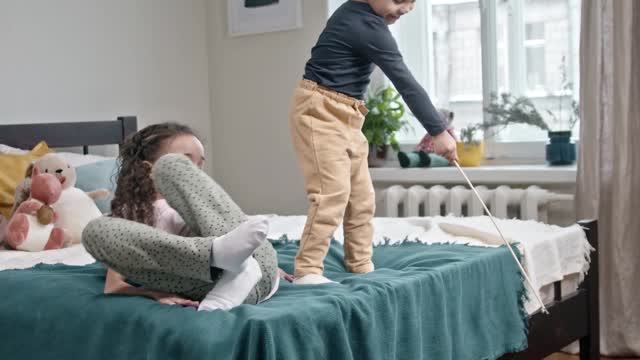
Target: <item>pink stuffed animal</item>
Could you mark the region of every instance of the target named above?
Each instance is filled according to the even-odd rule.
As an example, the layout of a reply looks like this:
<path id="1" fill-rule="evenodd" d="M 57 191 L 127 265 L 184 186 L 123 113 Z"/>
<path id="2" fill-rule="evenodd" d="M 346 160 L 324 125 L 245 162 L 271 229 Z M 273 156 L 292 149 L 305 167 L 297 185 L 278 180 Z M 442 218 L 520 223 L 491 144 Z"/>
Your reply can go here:
<path id="1" fill-rule="evenodd" d="M 57 226 L 63 228 L 65 233 L 65 246 L 77 244 L 81 243 L 81 238 L 82 232 L 87 224 L 92 220 L 102 215 L 94 200 L 108 196 L 108 191 L 104 190 L 98 190 L 87 193 L 75 187 L 77 176 L 75 168 L 68 163 L 62 156 L 54 153 L 48 153 L 34 162 L 33 172 L 36 168 L 41 173 L 49 173 L 54 175 L 61 183 L 62 191 L 60 198 L 52 207 L 59 216 Z"/>
<path id="2" fill-rule="evenodd" d="M 65 233 L 63 229 L 56 226 L 57 216 L 51 205 L 58 201 L 62 193 L 62 187 L 60 182 L 54 175 L 47 173 L 40 173 L 38 169 L 33 169 L 30 198 L 22 203 L 17 209 L 7 226 L 6 241 L 10 247 L 17 250 L 37 251 L 63 248 L 65 240 Z"/>
<path id="3" fill-rule="evenodd" d="M 441 116 L 442 120 L 447 124 L 447 132 L 452 136 L 454 140 L 459 141 L 455 133 L 454 127 L 452 125 L 454 118 L 454 112 L 444 109 L 439 109 L 438 111 Z M 416 147 L 416 150 L 420 151 L 424 151 L 430 153 L 434 153 L 435 149 L 433 143 L 433 138 L 427 133 Z"/>
<path id="4" fill-rule="evenodd" d="M 85 192 L 75 187 L 77 176 L 75 168 L 61 156 L 55 153 L 49 153 L 35 161 L 27 171 L 27 178 L 19 185 L 15 195 L 14 209 L 18 208 L 23 201 L 30 196 L 30 186 L 32 172 L 36 170 L 40 173 L 46 173 L 54 175 L 61 184 L 62 192 L 59 199 L 52 206 L 58 216 L 56 226 L 63 229 L 65 238 L 64 245 L 68 246 L 80 243 L 83 229 L 90 221 L 102 215 L 94 200 L 105 198 L 110 193 L 106 190 L 102 189 L 89 192 Z"/>

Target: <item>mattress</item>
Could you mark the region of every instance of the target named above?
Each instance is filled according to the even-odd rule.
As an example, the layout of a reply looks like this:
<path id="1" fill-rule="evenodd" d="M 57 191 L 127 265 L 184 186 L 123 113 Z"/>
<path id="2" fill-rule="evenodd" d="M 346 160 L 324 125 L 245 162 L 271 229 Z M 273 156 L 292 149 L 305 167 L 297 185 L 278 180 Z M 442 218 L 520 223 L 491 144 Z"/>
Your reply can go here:
<path id="1" fill-rule="evenodd" d="M 589 255 L 592 250 L 581 227 L 577 224 L 567 227 L 554 226 L 534 221 L 496 219 L 505 236 L 515 241 L 523 254 L 523 265 L 542 299 L 547 303 L 553 300 L 553 283 L 561 280 L 563 294 L 575 291 L 589 269 Z M 458 244 L 483 247 L 494 247 L 474 238 L 452 236 L 441 229 L 437 224 L 442 223 L 459 224 L 487 232 L 496 233 L 495 229 L 487 216 L 469 217 L 450 217 L 439 217 L 374 218 L 374 245 L 388 244 L 393 245 L 407 241 L 428 244 Z M 49 264 L 86 265 L 96 261 L 80 246 L 75 246 L 70 248 L 36 253 L 30 253 L 0 250 L 0 270 L 28 268 L 40 263 Z M 306 216 L 289 216 L 267 215 L 270 225 L 268 238 L 273 240 L 292 239 L 300 239 L 304 226 Z M 530 314 L 541 308 L 533 296 L 529 296 L 525 309 Z M 340 226 L 335 233 L 334 238 L 337 243 L 342 244 L 344 240 Z"/>

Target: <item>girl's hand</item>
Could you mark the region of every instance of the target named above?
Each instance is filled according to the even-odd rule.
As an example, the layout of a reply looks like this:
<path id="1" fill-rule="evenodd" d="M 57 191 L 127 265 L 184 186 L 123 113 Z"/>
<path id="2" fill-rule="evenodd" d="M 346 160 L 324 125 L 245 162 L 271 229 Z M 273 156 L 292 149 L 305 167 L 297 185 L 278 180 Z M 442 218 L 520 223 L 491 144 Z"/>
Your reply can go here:
<path id="1" fill-rule="evenodd" d="M 293 276 L 287 273 L 283 270 L 280 267 L 279 270 L 279 276 L 284 279 L 288 281 L 289 282 L 293 282 L 294 278 Z"/>
<path id="2" fill-rule="evenodd" d="M 163 304 L 172 305 L 177 305 L 188 306 L 197 308 L 199 306 L 199 302 L 187 299 L 174 294 L 167 293 L 156 291 L 147 290 L 148 292 L 147 296 Z"/>

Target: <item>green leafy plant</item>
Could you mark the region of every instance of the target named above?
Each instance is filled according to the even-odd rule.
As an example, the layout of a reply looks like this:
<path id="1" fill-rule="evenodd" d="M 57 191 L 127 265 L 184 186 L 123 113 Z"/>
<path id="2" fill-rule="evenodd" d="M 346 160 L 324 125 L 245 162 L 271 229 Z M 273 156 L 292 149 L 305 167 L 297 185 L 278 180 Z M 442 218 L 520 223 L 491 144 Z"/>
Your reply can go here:
<path id="1" fill-rule="evenodd" d="M 492 93 L 490 105 L 484 109 L 486 113 L 493 115 L 486 121 L 469 125 L 461 129 L 460 137 L 462 142 L 466 144 L 478 144 L 482 134 L 490 130 L 492 136 L 495 136 L 509 125 L 514 124 L 526 124 L 538 127 L 544 130 L 550 130 L 550 129 L 531 101 L 531 100 L 525 97 L 515 97 L 507 93 L 503 93 L 499 97 Z"/>
<path id="2" fill-rule="evenodd" d="M 579 118 L 579 104 L 574 100 L 571 101 L 571 109 L 569 117 L 565 122 L 559 117 L 562 113 L 562 105 L 559 106 L 559 111 L 557 115 L 547 109 L 547 113 L 551 116 L 556 124 L 561 123 L 560 127 L 555 126 L 553 127 L 545 121 L 533 104 L 530 99 L 523 97 L 516 97 L 507 93 L 502 93 L 499 98 L 493 94 L 490 105 L 484 110 L 494 117 L 489 121 L 496 127 L 503 128 L 511 124 L 527 124 L 541 129 L 547 131 L 568 131 L 572 130 Z M 558 101 L 562 102 L 562 98 Z"/>
<path id="3" fill-rule="evenodd" d="M 490 105 L 484 110 L 493 117 L 491 121 L 498 127 L 505 127 L 510 124 L 526 124 L 538 127 L 544 130 L 551 130 L 546 123 L 531 101 L 531 100 L 525 97 L 516 97 L 508 93 L 503 93 L 499 97 L 492 93 Z"/>
<path id="4" fill-rule="evenodd" d="M 470 124 L 460 130 L 460 139 L 463 143 L 468 144 L 479 144 L 480 133 L 486 128 L 483 125 L 483 123 L 478 123 L 474 124 Z"/>
<path id="5" fill-rule="evenodd" d="M 400 100 L 400 96 L 394 88 L 389 86 L 384 88 L 379 89 L 368 96 L 365 104 L 369 111 L 365 118 L 364 124 L 362 130 L 370 145 L 378 149 L 382 148 L 386 145 L 390 145 L 394 150 L 399 151 L 399 146 L 395 136 L 406 124 L 406 121 L 402 120 L 405 113 L 405 106 Z"/>
<path id="6" fill-rule="evenodd" d="M 484 110 L 493 116 L 486 121 L 470 124 L 461 129 L 460 137 L 462 142 L 466 144 L 478 144 L 485 134 L 489 131 L 491 136 L 495 136 L 510 124 L 521 123 L 525 123 L 529 124 L 534 123 L 540 126 L 547 126 L 544 122 L 528 99 L 524 98 L 520 98 L 516 99 L 508 94 L 503 94 L 501 100 L 497 100 L 494 94 L 490 106 Z"/>
<path id="7" fill-rule="evenodd" d="M 492 116 L 491 122 L 493 126 L 503 128 L 511 124 L 527 124 L 541 129 L 547 131 L 571 131 L 575 125 L 579 118 L 579 104 L 573 99 L 570 104 L 571 110 L 565 122 L 562 118 L 563 110 L 563 97 L 569 96 L 572 85 L 568 80 L 564 56 L 560 67 L 562 79 L 562 90 L 558 97 L 558 111 L 555 115 L 551 110 L 545 109 L 552 119 L 554 124 L 561 124 L 558 126 L 553 126 L 546 122 L 528 97 L 516 97 L 508 93 L 504 93 L 499 96 L 492 94 L 490 105 L 483 110 Z"/>
<path id="8" fill-rule="evenodd" d="M 551 116 L 555 123 L 562 123 L 563 104 L 562 97 L 569 95 L 573 87 L 573 83 L 569 81 L 567 73 L 566 59 L 563 55 L 560 67 L 562 82 L 562 90 L 560 96 L 558 98 L 558 116 L 548 109 L 546 111 Z M 579 119 L 579 103 L 572 98 L 570 105 L 570 111 L 566 123 L 568 128 L 557 130 L 562 130 L 571 131 Z"/>

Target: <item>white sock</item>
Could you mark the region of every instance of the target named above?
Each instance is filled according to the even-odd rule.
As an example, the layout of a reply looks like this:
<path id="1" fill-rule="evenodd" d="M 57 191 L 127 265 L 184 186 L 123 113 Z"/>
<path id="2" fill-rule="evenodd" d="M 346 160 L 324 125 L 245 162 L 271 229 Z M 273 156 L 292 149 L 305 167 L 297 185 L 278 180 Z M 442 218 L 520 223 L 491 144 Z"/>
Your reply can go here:
<path id="1" fill-rule="evenodd" d="M 256 216 L 251 218 L 230 232 L 213 240 L 211 249 L 212 251 L 212 266 L 225 270 L 238 273 L 246 266 L 245 260 L 251 256 L 257 247 L 259 247 L 266 239 L 268 231 L 268 221 L 266 217 L 262 216 Z"/>
<path id="2" fill-rule="evenodd" d="M 322 275 L 314 274 L 308 274 L 298 278 L 294 279 L 293 283 L 297 285 L 314 285 L 330 283 L 337 283 L 327 278 Z"/>
<path id="3" fill-rule="evenodd" d="M 262 273 L 258 263 L 252 256 L 246 260 L 246 265 L 242 271 L 238 273 L 228 271 L 224 271 L 222 275 L 214 287 L 199 304 L 198 311 L 212 311 L 218 309 L 227 311 L 243 303 L 251 291 L 262 277 Z"/>

